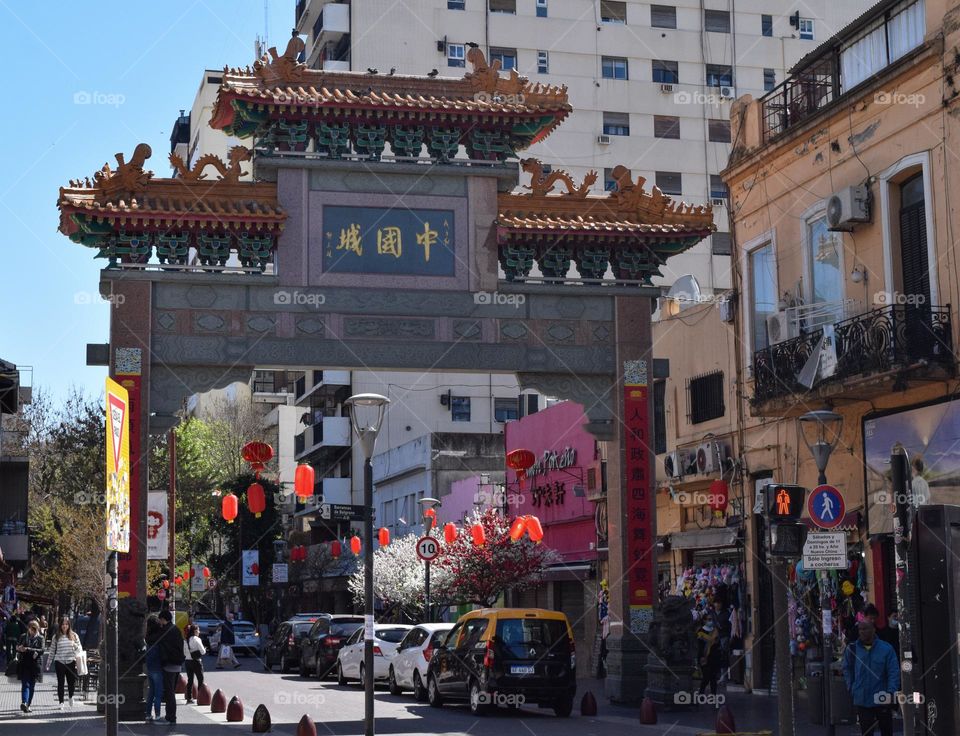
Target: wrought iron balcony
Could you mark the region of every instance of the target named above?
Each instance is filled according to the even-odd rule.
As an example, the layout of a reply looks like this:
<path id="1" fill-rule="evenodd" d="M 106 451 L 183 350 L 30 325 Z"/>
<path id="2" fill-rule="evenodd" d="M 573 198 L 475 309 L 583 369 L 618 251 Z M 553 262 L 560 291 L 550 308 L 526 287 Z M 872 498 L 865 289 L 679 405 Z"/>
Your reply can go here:
<path id="1" fill-rule="evenodd" d="M 888 305 L 836 323 L 834 329 L 837 366 L 832 375 L 821 380 L 811 389 L 799 383 L 798 376 L 815 350 L 823 334 L 822 327 L 771 346 L 754 353 L 753 367 L 755 384 L 752 404 L 756 407 L 770 401 L 792 395 L 806 395 L 852 378 L 897 372 L 911 367 L 937 366 L 952 374 L 955 366 L 949 305 L 941 307 L 901 305 Z"/>

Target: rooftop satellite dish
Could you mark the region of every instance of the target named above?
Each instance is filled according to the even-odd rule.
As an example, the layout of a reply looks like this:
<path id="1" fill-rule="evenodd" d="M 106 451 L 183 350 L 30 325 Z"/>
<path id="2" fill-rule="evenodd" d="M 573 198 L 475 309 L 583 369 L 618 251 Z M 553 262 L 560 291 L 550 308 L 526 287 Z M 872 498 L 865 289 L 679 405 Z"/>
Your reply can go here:
<path id="1" fill-rule="evenodd" d="M 676 280 L 667 293 L 666 298 L 673 301 L 678 305 L 680 310 L 683 310 L 701 303 L 701 291 L 697 280 L 695 276 L 689 274 L 683 276 Z"/>

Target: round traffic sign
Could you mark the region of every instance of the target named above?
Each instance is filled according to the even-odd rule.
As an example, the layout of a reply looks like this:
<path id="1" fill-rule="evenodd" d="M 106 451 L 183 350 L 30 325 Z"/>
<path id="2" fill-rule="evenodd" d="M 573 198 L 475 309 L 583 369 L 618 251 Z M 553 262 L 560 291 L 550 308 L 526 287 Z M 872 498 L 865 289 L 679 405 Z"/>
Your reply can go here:
<path id="1" fill-rule="evenodd" d="M 809 494 L 807 502 L 808 512 L 812 522 L 819 528 L 831 529 L 840 525 L 845 514 L 845 503 L 842 495 L 837 488 L 830 485 L 820 485 Z"/>
<path id="2" fill-rule="evenodd" d="M 428 562 L 434 560 L 439 556 L 440 546 L 437 539 L 429 536 L 425 536 L 417 540 L 416 550 L 419 557 L 423 560 Z"/>

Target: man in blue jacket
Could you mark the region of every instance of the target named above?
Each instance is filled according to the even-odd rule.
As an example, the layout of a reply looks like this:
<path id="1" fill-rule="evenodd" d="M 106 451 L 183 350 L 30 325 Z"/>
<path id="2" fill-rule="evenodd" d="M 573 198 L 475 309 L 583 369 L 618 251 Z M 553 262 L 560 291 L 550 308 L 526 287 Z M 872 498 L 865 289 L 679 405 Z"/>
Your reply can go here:
<path id="1" fill-rule="evenodd" d="M 895 703 L 895 694 L 900 688 L 899 666 L 896 654 L 891 645 L 877 637 L 874 624 L 866 619 L 858 624 L 858 639 L 847 647 L 844 653 L 843 668 L 844 678 L 856 708 L 862 736 L 873 736 L 875 728 L 879 728 L 881 736 L 892 736 L 892 707 Z"/>

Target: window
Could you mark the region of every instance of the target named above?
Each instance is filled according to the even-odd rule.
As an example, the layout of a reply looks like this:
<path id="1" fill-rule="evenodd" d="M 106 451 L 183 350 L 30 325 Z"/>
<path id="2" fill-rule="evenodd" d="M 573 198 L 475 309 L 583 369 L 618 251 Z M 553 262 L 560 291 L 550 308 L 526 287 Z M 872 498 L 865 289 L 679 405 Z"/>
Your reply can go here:
<path id="1" fill-rule="evenodd" d="M 613 169 L 611 168 L 604 168 L 604 191 L 615 191 L 617 187 L 616 182 L 612 175 Z"/>
<path id="2" fill-rule="evenodd" d="M 654 115 L 654 137 L 659 138 L 676 139 L 680 139 L 680 128 L 679 117 L 673 116 L 666 116 Z"/>
<path id="3" fill-rule="evenodd" d="M 732 67 L 723 65 L 706 64 L 706 86 L 710 87 L 733 86 L 733 76 Z"/>
<path id="4" fill-rule="evenodd" d="M 713 10 L 705 10 L 704 25 L 704 30 L 708 32 L 730 33 L 731 28 L 730 13 L 727 11 Z"/>
<path id="5" fill-rule="evenodd" d="M 489 0 L 489 11 L 493 13 L 516 14 L 516 0 Z"/>
<path id="6" fill-rule="evenodd" d="M 799 36 L 801 40 L 814 40 L 814 20 L 806 18 L 799 18 Z"/>
<path id="7" fill-rule="evenodd" d="M 747 256 L 747 264 L 749 273 L 750 295 L 748 308 L 750 317 L 752 346 L 754 351 L 762 350 L 769 345 L 766 327 L 766 319 L 775 313 L 777 308 L 777 279 L 776 262 L 772 243 L 768 243 L 749 252 Z"/>
<path id="8" fill-rule="evenodd" d="M 843 92 L 851 89 L 922 43 L 925 31 L 924 3 L 920 1 L 908 6 L 888 19 L 886 23 L 880 23 L 841 50 L 841 81 Z"/>
<path id="9" fill-rule="evenodd" d="M 603 112 L 603 133 L 609 135 L 626 136 L 630 136 L 629 113 Z"/>
<path id="10" fill-rule="evenodd" d="M 602 56 L 602 77 L 606 79 L 628 80 L 628 63 L 627 58 Z"/>
<path id="11" fill-rule="evenodd" d="M 665 397 L 666 381 L 660 380 L 654 382 L 654 446 L 655 454 L 662 454 L 667 450 L 666 434 L 665 403 Z"/>
<path id="12" fill-rule="evenodd" d="M 447 0 L 447 8 L 450 10 L 465 10 L 465 0 Z"/>
<path id="13" fill-rule="evenodd" d="M 729 195 L 728 188 L 719 175 L 710 175 L 710 193 L 711 199 L 718 198 L 727 199 Z"/>
<path id="14" fill-rule="evenodd" d="M 549 52 L 545 50 L 539 50 L 537 53 L 537 70 L 539 74 L 545 74 L 549 73 Z"/>
<path id="15" fill-rule="evenodd" d="M 652 76 L 653 82 L 662 83 L 679 83 L 678 70 L 678 63 L 675 61 L 652 60 Z"/>
<path id="16" fill-rule="evenodd" d="M 536 0 L 536 17 L 548 17 L 548 0 Z"/>
<path id="17" fill-rule="evenodd" d="M 626 24 L 626 3 L 619 0 L 601 0 L 600 7 L 601 21 L 605 23 L 622 24 Z"/>
<path id="18" fill-rule="evenodd" d="M 491 63 L 495 60 L 499 60 L 503 71 L 508 71 L 517 67 L 517 54 L 516 49 L 498 48 L 491 48 Z"/>
<path id="19" fill-rule="evenodd" d="M 447 44 L 447 51 L 448 67 L 465 67 L 465 46 L 462 44 Z"/>
<path id="20" fill-rule="evenodd" d="M 839 304 L 843 298 L 843 273 L 841 269 L 841 237 L 838 233 L 829 231 L 825 215 L 806 222 L 807 244 L 807 261 L 809 265 L 810 284 L 809 303 L 818 303 Z"/>
<path id="21" fill-rule="evenodd" d="M 471 421 L 471 401 L 470 397 L 451 397 L 451 407 L 452 421 L 457 422 L 467 422 Z"/>
<path id="22" fill-rule="evenodd" d="M 713 142 L 730 143 L 731 141 L 730 123 L 726 120 L 708 120 L 708 135 L 709 141 Z"/>
<path id="23" fill-rule="evenodd" d="M 651 27 L 661 28 L 676 29 L 676 8 L 672 6 L 660 5 L 651 5 Z"/>
<path id="24" fill-rule="evenodd" d="M 776 85 L 776 75 L 774 69 L 766 68 L 763 69 L 764 91 L 770 91 L 774 89 Z"/>
<path id="25" fill-rule="evenodd" d="M 724 416 L 725 413 L 723 371 L 715 371 L 690 380 L 688 389 L 689 393 L 689 402 L 690 420 L 693 425 Z"/>
<path id="26" fill-rule="evenodd" d="M 761 17 L 761 32 L 763 37 L 773 37 L 773 20 L 772 15 L 764 14 Z"/>
<path id="27" fill-rule="evenodd" d="M 909 298 L 914 297 L 911 303 L 929 305 L 932 300 L 931 293 L 926 226 L 925 199 L 922 171 L 909 178 L 900 185 L 899 233 L 900 237 L 900 259 L 902 286 L 902 293 Z"/>
<path id="28" fill-rule="evenodd" d="M 729 256 L 732 252 L 730 232 L 716 232 L 711 237 L 711 253 L 715 256 Z"/>
<path id="29" fill-rule="evenodd" d="M 658 171 L 655 175 L 656 186 L 665 194 L 678 196 L 682 194 L 682 180 L 681 173 L 677 172 L 666 172 Z"/>
<path id="30" fill-rule="evenodd" d="M 495 398 L 494 403 L 494 415 L 495 421 L 501 423 L 518 419 L 519 417 L 519 408 L 517 399 L 507 398 Z"/>

